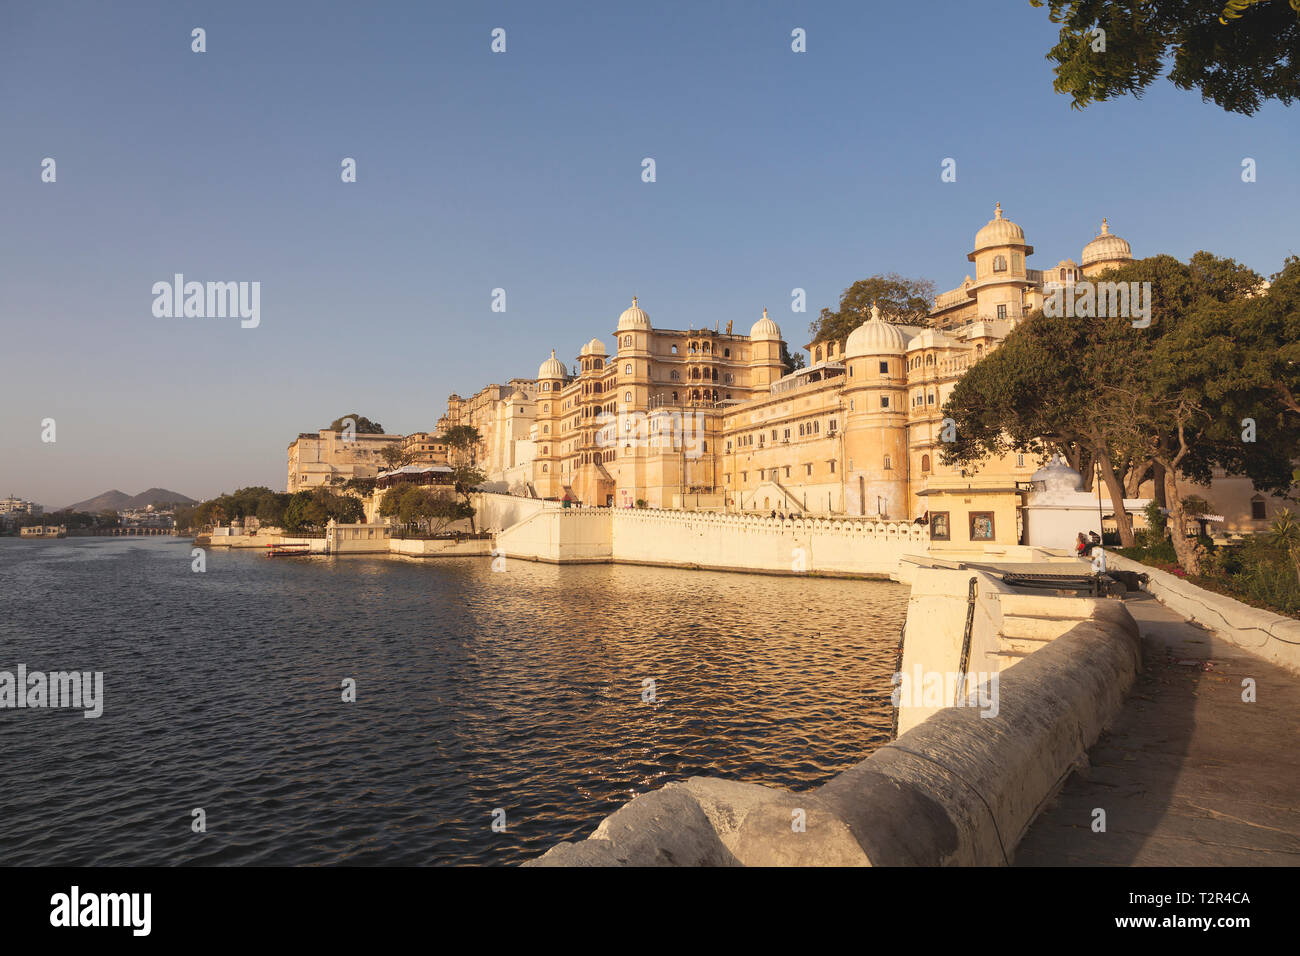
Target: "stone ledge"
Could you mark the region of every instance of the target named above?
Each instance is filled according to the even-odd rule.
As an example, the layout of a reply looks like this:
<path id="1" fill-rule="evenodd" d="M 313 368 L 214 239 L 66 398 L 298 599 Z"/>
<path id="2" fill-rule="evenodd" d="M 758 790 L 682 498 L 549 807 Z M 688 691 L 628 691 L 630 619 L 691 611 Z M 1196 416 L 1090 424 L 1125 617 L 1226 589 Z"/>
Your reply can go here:
<path id="1" fill-rule="evenodd" d="M 1109 552 L 1107 558 L 1120 569 L 1148 574 L 1146 590 L 1163 604 L 1180 615 L 1203 625 L 1228 642 L 1250 653 L 1281 666 L 1293 674 L 1300 675 L 1300 620 L 1253 607 L 1229 597 L 1199 587 L 1175 575 Z"/>

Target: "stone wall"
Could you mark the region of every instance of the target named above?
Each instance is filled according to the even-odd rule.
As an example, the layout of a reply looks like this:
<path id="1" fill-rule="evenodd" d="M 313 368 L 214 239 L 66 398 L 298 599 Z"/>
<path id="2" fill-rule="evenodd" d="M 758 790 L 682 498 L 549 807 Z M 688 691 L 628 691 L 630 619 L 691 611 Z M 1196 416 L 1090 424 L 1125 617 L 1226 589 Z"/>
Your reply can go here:
<path id="1" fill-rule="evenodd" d="M 926 552 L 927 534 L 923 525 L 862 519 L 785 518 L 635 509 L 571 509 L 540 511 L 497 535 L 496 547 L 508 556 L 559 563 L 612 562 L 790 574 L 802 573 L 886 577 L 895 575 L 904 554 Z"/>
<path id="2" fill-rule="evenodd" d="M 485 556 L 491 553 L 491 541 L 487 538 L 473 538 L 458 541 L 454 539 L 391 539 L 388 543 L 388 550 L 393 555 L 419 558 L 436 557 Z"/>

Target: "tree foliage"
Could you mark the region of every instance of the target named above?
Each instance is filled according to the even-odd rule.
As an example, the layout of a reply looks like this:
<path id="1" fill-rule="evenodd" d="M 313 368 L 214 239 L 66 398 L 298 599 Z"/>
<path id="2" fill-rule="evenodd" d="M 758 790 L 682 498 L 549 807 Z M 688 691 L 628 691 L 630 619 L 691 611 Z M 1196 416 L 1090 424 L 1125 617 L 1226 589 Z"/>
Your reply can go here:
<path id="1" fill-rule="evenodd" d="M 926 279 L 907 278 L 896 273 L 888 273 L 859 280 L 843 291 L 837 311 L 823 308 L 818 318 L 809 325 L 813 343 L 844 339 L 855 328 L 869 318 L 873 303 L 877 304 L 885 321 L 911 325 L 926 325 L 935 294 L 934 282 Z"/>
<path id="2" fill-rule="evenodd" d="M 352 420 L 355 424 L 355 434 L 386 434 L 382 425 L 356 413 L 352 413 L 335 419 L 329 426 L 329 430 L 337 432 L 343 431 L 348 420 Z"/>
<path id="3" fill-rule="evenodd" d="M 483 440 L 476 427 L 467 425 L 456 425 L 448 428 L 438 441 L 445 444 L 456 453 L 461 460 L 470 457 L 469 453 Z"/>
<path id="4" fill-rule="evenodd" d="M 243 521 L 255 516 L 262 524 L 277 526 L 282 524 L 284 511 L 290 500 L 290 494 L 275 492 L 263 486 L 251 486 L 217 496 L 188 509 L 178 509 L 175 514 L 177 527 L 201 529 L 239 519 Z"/>
<path id="5" fill-rule="evenodd" d="M 394 518 L 408 531 L 423 531 L 435 534 L 456 521 L 472 517 L 473 509 L 444 491 L 416 485 L 408 484 L 388 489 L 381 500 L 379 512 L 382 516 Z"/>
<path id="6" fill-rule="evenodd" d="M 1046 56 L 1055 64 L 1054 90 L 1071 96 L 1075 109 L 1128 94 L 1140 97 L 1167 67 L 1169 80 L 1182 90 L 1199 90 L 1203 98 L 1230 112 L 1254 114 L 1264 100 L 1275 99 L 1288 106 L 1300 93 L 1300 0 L 1029 0 L 1034 7 L 1048 6 L 1052 22 L 1061 24 L 1057 43 Z"/>
<path id="7" fill-rule="evenodd" d="M 364 521 L 364 507 L 360 499 L 351 495 L 334 493 L 324 487 L 296 492 L 291 495 L 283 514 L 282 526 L 286 532 L 292 534 L 304 531 L 319 531 L 324 529 L 331 519 L 338 523 L 359 523 Z"/>
<path id="8" fill-rule="evenodd" d="M 414 450 L 407 450 L 396 444 L 390 444 L 380 449 L 379 454 L 382 459 L 390 470 L 413 463 L 416 456 Z"/>
<path id="9" fill-rule="evenodd" d="M 1146 475 L 1162 481 L 1175 550 L 1187 573 L 1196 573 L 1195 546 L 1182 535 L 1187 512 L 1183 479 L 1208 484 L 1215 468 L 1249 476 L 1257 488 L 1284 494 L 1291 486 L 1291 461 L 1300 451 L 1300 415 L 1286 411 L 1277 386 L 1295 374 L 1287 356 L 1291 355 L 1300 270 L 1290 261 L 1267 294 L 1259 295 L 1261 277 L 1238 263 L 1199 252 L 1186 265 L 1169 256 L 1154 256 L 1106 273 L 1100 281 L 1151 282 L 1151 327 L 1134 329 L 1130 317 L 1048 317 L 1035 312 L 956 384 L 944 412 L 956 422 L 956 440 L 943 453 L 944 462 L 973 468 L 989 457 L 1013 451 L 1062 451 L 1075 467 L 1098 465 L 1110 494 L 1123 544 L 1134 544 L 1121 499 Z"/>

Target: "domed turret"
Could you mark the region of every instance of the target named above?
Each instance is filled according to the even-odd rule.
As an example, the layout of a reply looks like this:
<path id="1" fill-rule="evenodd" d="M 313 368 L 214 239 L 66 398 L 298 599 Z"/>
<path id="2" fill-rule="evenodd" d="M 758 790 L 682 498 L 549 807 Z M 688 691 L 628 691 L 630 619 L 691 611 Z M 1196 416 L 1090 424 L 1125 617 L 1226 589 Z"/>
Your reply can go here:
<path id="1" fill-rule="evenodd" d="M 647 331 L 651 329 L 649 317 L 637 304 L 637 297 L 633 296 L 633 305 L 620 315 L 617 326 L 618 332 L 643 330 Z"/>
<path id="2" fill-rule="evenodd" d="M 538 380 L 551 379 L 563 379 L 567 377 L 567 372 L 563 364 L 556 358 L 554 349 L 552 349 L 550 358 L 541 364 L 539 368 L 538 375 Z"/>
<path id="3" fill-rule="evenodd" d="M 1091 274 L 1107 267 L 1117 267 L 1131 261 L 1133 257 L 1129 243 L 1120 237 L 1110 233 L 1107 219 L 1104 218 L 1102 224 L 1100 233 L 1083 248 L 1081 266 Z"/>
<path id="4" fill-rule="evenodd" d="M 1042 482 L 1042 489 L 1047 492 L 1072 492 L 1081 490 L 1083 482 L 1081 474 L 1070 467 L 1063 457 L 1058 455 L 1037 471 L 1031 477 L 1031 482 Z"/>
<path id="5" fill-rule="evenodd" d="M 599 338 L 594 338 L 580 349 L 580 355 L 584 356 L 591 355 L 606 355 L 606 348 Z"/>
<path id="6" fill-rule="evenodd" d="M 1001 206 L 999 202 L 995 206 L 995 217 L 976 233 L 974 252 L 993 247 L 1014 245 L 1025 246 L 1026 242 L 1024 231 L 1019 225 L 1003 217 Z"/>
<path id="7" fill-rule="evenodd" d="M 870 319 L 852 331 L 846 341 L 844 356 L 848 359 L 879 355 L 900 355 L 906 352 L 907 342 L 902 332 L 895 326 L 882 320 L 878 306 L 873 302 Z"/>
<path id="8" fill-rule="evenodd" d="M 749 335 L 750 339 L 758 341 L 777 340 L 781 339 L 781 332 L 779 327 L 768 315 L 766 308 L 764 308 L 763 315 L 751 328 Z"/>

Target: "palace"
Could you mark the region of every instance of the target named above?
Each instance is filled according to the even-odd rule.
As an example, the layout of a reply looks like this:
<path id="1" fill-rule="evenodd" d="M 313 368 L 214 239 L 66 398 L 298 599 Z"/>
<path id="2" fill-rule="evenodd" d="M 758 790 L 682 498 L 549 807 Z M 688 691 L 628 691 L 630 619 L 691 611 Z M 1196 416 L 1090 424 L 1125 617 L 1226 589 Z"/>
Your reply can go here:
<path id="1" fill-rule="evenodd" d="M 1090 505 L 1075 473 L 1020 453 L 982 463 L 976 475 L 943 464 L 944 405 L 960 377 L 1046 301 L 1092 286 L 1094 277 L 1132 261 L 1129 243 L 1111 232 L 1106 219 L 1077 262 L 1067 257 L 1045 271 L 1027 267 L 1034 248 L 997 204 L 993 218 L 977 232 L 967 259 L 975 267 L 959 286 L 936 296 L 923 325 L 887 322 L 877 309 L 845 338 L 809 342 L 807 367 L 787 372 L 783 332 L 765 309 L 745 334 L 717 327 L 657 328 L 636 297 L 615 322 L 610 343 L 596 336 L 581 347 L 571 368 L 551 353 L 532 378 L 518 377 L 484 387 L 468 399 L 452 394 L 433 434 L 344 436 L 328 429 L 300 435 L 289 447 L 287 488 L 294 491 L 388 474 L 390 444 L 402 450 L 403 480 L 448 464 L 448 447 L 438 439 L 454 426 L 472 426 L 481 438 L 467 458 L 488 476 L 483 490 L 604 507 L 865 517 L 886 522 L 926 521 L 932 547 L 955 549 L 1042 541 L 1042 536 L 1102 526 L 1111 502 Z M 1222 532 L 1263 531 L 1286 502 L 1255 492 L 1248 477 L 1217 475 L 1211 488 L 1194 488 L 1209 498 Z M 1149 480 L 1124 505 L 1136 515 L 1151 495 Z"/>
<path id="2" fill-rule="evenodd" d="M 765 310 L 744 335 L 716 328 L 656 328 L 636 297 L 614 324 L 612 352 L 599 337 L 582 346 L 571 371 L 552 353 L 533 378 L 489 386 L 467 400 L 453 394 L 437 426 L 474 425 L 483 438 L 474 459 L 501 491 L 605 506 L 865 516 L 889 520 L 912 520 L 937 511 L 935 505 L 959 494 L 966 513 L 943 519 L 938 533 L 964 539 L 1016 541 L 1015 511 L 998 505 L 1041 464 L 1022 455 L 985 464 L 977 481 L 941 464 L 942 405 L 961 374 L 993 348 L 1058 285 L 1066 286 L 1132 260 L 1129 243 L 1111 233 L 1104 219 L 1099 235 L 1084 247 L 1080 263 L 1066 258 L 1047 271 L 1027 268 L 1033 250 L 1020 226 L 1004 217 L 999 203 L 991 220 L 977 232 L 969 259 L 975 276 L 936 297 L 926 327 L 886 322 L 877 310 L 844 340 L 810 343 L 808 367 L 785 374 L 782 331 Z M 976 497 L 994 495 L 984 508 Z"/>

